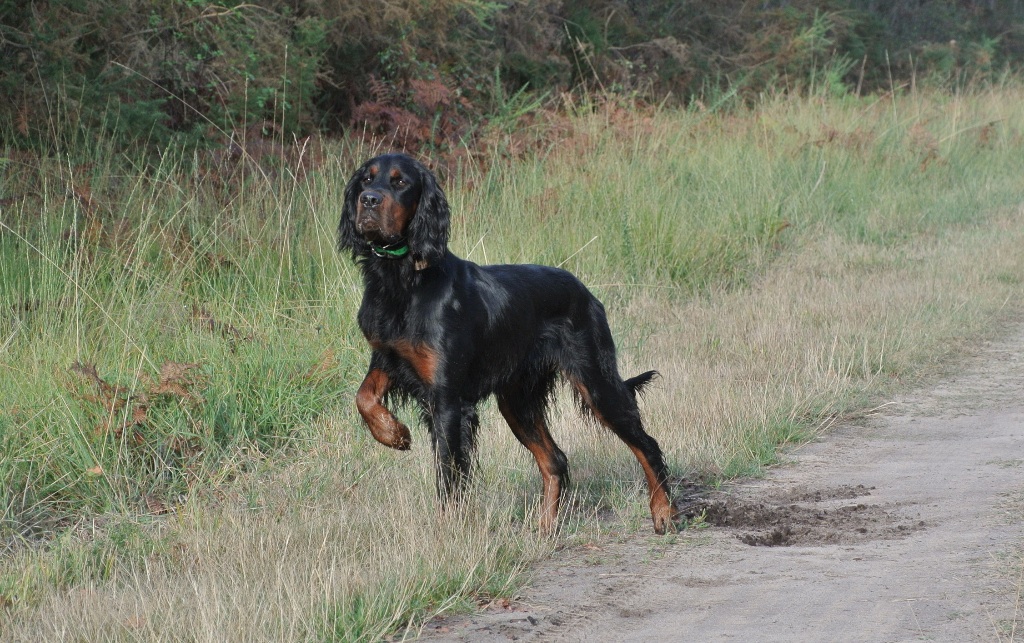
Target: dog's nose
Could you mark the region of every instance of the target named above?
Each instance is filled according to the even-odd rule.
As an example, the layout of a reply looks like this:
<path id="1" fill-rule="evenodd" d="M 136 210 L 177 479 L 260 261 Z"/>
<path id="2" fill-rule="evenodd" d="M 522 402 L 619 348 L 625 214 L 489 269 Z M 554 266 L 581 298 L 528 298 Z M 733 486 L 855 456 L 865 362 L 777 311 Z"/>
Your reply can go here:
<path id="1" fill-rule="evenodd" d="M 359 200 L 362 205 L 367 208 L 376 208 L 383 202 L 383 195 L 376 191 L 370 191 L 365 191 L 360 195 Z"/>

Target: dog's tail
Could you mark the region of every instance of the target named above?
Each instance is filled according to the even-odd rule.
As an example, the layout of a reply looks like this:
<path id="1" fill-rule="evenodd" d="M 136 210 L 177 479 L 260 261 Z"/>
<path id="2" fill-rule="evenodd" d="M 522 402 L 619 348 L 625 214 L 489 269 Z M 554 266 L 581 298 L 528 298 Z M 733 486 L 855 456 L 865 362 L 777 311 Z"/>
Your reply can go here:
<path id="1" fill-rule="evenodd" d="M 631 378 L 625 380 L 625 384 L 628 386 L 635 396 L 642 396 L 647 387 L 652 381 L 661 376 L 656 370 L 651 370 Z"/>

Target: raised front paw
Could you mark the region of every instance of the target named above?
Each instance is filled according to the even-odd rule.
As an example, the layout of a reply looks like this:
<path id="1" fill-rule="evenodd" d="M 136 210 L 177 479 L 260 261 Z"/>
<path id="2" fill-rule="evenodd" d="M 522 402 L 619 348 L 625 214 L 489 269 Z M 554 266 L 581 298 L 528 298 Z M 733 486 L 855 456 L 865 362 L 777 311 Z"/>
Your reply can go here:
<path id="1" fill-rule="evenodd" d="M 373 431 L 373 435 L 378 441 L 387 446 L 399 450 L 408 450 L 411 446 L 411 435 L 409 429 L 403 424 L 392 417 L 392 422 L 388 423 L 384 426 L 380 427 L 380 431 Z"/>

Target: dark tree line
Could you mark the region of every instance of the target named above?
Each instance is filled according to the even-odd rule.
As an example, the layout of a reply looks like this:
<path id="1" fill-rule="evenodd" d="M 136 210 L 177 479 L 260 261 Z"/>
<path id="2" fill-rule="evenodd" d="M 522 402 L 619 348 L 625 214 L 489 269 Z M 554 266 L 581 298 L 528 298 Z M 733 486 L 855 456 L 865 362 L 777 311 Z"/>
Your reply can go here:
<path id="1" fill-rule="evenodd" d="M 246 129 L 291 136 L 317 132 L 335 135 L 351 129 L 382 134 L 403 131 L 411 143 L 442 145 L 461 138 L 487 118 L 509 118 L 567 90 L 609 93 L 645 101 L 712 104 L 749 100 L 765 92 L 877 92 L 917 82 L 953 88 L 1012 74 L 1024 57 L 1023 0 L 715 0 L 501 0 L 381 0 L 372 4 L 347 0 L 46 0 L 0 0 L 0 137 L 7 148 L 45 148 L 70 131 L 103 135 L 123 145 L 207 144 Z"/>

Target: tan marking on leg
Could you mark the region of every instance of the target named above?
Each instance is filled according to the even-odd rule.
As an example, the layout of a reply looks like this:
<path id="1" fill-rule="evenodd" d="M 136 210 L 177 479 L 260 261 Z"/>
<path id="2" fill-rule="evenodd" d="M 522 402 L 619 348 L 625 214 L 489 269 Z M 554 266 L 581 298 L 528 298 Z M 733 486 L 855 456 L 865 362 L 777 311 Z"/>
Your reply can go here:
<path id="1" fill-rule="evenodd" d="M 611 425 L 603 416 L 594 404 L 588 389 L 580 382 L 572 378 L 568 379 L 580 395 L 584 403 L 599 423 L 607 428 L 611 429 Z"/>
<path id="2" fill-rule="evenodd" d="M 672 520 L 672 507 L 667 491 L 665 481 L 659 480 L 643 452 L 638 448 L 629 446 L 643 469 L 649 490 L 649 502 L 655 533 L 664 534 L 667 529 L 676 529 Z"/>
<path id="3" fill-rule="evenodd" d="M 540 439 L 540 443 L 525 431 L 505 402 L 499 400 L 499 410 L 520 442 L 529 450 L 536 460 L 542 479 L 543 489 L 539 520 L 539 526 L 542 533 L 547 534 L 553 533 L 557 518 L 561 493 L 561 479 L 555 465 L 555 446 L 551 440 L 546 426 L 542 420 L 538 420 L 536 426 Z"/>
<path id="4" fill-rule="evenodd" d="M 360 414 L 364 420 L 374 438 L 379 442 L 389 447 L 400 450 L 410 449 L 411 437 L 409 430 L 382 404 L 382 399 L 390 387 L 390 381 L 386 373 L 379 369 L 373 369 L 367 375 L 356 394 L 356 404 Z"/>
<path id="5" fill-rule="evenodd" d="M 649 502 L 655 533 L 664 534 L 667 529 L 676 529 L 672 520 L 672 509 L 665 482 L 659 479 L 647 459 L 645 454 L 638 448 L 627 444 L 639 462 L 644 472 L 649 491 Z M 595 407 L 588 389 L 580 382 L 574 379 L 569 380 L 579 393 L 584 402 L 599 422 L 607 428 L 612 429 L 609 423 Z"/>
<path id="6" fill-rule="evenodd" d="M 561 477 L 555 472 L 553 452 L 552 446 L 547 448 L 532 442 L 526 446 L 534 456 L 541 474 L 543 486 L 542 497 L 542 504 L 540 510 L 539 525 L 542 533 L 549 534 L 553 533 L 558 514 L 561 491 Z"/>

